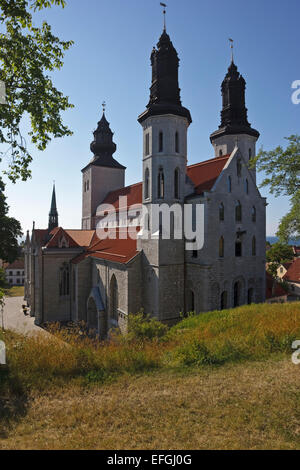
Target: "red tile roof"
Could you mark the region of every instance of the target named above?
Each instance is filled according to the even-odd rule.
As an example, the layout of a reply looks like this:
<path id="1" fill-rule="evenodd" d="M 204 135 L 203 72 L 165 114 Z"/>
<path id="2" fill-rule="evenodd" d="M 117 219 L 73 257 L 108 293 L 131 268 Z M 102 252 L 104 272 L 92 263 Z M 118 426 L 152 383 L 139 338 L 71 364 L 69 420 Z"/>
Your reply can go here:
<path id="1" fill-rule="evenodd" d="M 37 240 L 41 246 L 45 246 L 48 248 L 55 248 L 59 246 L 59 242 L 60 238 L 64 235 L 69 244 L 70 247 L 82 247 L 86 248 L 91 245 L 94 240 L 95 234 L 95 230 L 88 230 L 64 229 L 61 227 L 56 227 L 49 233 L 47 229 L 34 229 L 34 235 Z M 50 235 L 50 240 L 48 235 L 48 234 Z"/>
<path id="2" fill-rule="evenodd" d="M 59 244 L 61 237 L 64 237 L 68 243 L 70 248 L 78 247 L 79 246 L 67 232 L 63 228 L 59 227 L 59 229 L 55 231 L 54 235 L 52 237 L 48 242 L 46 245 L 47 248 L 55 248 L 59 247 Z"/>
<path id="3" fill-rule="evenodd" d="M 195 193 L 200 194 L 204 191 L 211 190 L 214 184 L 224 167 L 228 160 L 230 156 L 229 154 L 224 156 L 212 159 L 192 165 L 187 167 L 187 174 L 194 184 L 195 186 Z"/>
<path id="4" fill-rule="evenodd" d="M 135 257 L 138 253 L 137 249 L 136 236 L 137 232 L 140 230 L 139 226 L 130 228 L 132 239 L 127 233 L 127 229 L 116 229 L 115 232 L 116 238 L 114 239 L 110 238 L 99 240 L 95 243 L 84 253 L 80 255 L 73 260 L 73 263 L 76 264 L 88 257 L 91 257 L 100 259 L 104 259 L 121 263 L 126 263 Z M 124 239 L 121 238 L 122 235 L 127 237 Z"/>
<path id="5" fill-rule="evenodd" d="M 206 161 L 191 165 L 187 167 L 187 174 L 194 184 L 196 193 L 200 194 L 204 191 L 210 190 L 213 186 L 228 160 L 230 156 L 230 154 L 221 157 L 210 159 Z M 136 204 L 138 205 L 142 204 L 142 182 L 140 182 L 135 184 L 110 192 L 102 203 L 105 204 L 110 204 L 114 206 L 116 210 L 125 209 Z M 127 198 L 127 206 L 119 207 L 119 197 L 126 196 Z"/>
<path id="6" fill-rule="evenodd" d="M 136 204 L 142 204 L 142 182 L 140 182 L 135 184 L 113 191 L 109 193 L 103 202 L 103 204 L 109 204 L 113 205 L 116 210 L 120 210 L 125 209 L 132 206 Z M 127 205 L 123 205 L 119 208 L 119 196 L 127 197 Z"/>
<path id="7" fill-rule="evenodd" d="M 6 263 L 4 264 L 4 268 L 8 270 L 11 269 L 24 269 L 24 260 L 23 258 L 15 260 L 12 264 Z"/>
<path id="8" fill-rule="evenodd" d="M 296 258 L 291 264 L 287 271 L 283 277 L 283 279 L 289 281 L 300 282 L 300 258 Z"/>
<path id="9" fill-rule="evenodd" d="M 76 242 L 78 246 L 85 247 L 86 247 L 90 246 L 93 240 L 95 234 L 95 230 L 76 230 L 70 229 L 72 230 L 65 230 L 66 233 Z"/>
<path id="10" fill-rule="evenodd" d="M 274 279 L 267 271 L 266 276 L 266 297 L 267 299 L 275 297 L 280 297 L 286 295 L 287 295 L 287 291 L 276 281 Z M 275 288 L 273 293 L 273 285 L 275 281 Z"/>

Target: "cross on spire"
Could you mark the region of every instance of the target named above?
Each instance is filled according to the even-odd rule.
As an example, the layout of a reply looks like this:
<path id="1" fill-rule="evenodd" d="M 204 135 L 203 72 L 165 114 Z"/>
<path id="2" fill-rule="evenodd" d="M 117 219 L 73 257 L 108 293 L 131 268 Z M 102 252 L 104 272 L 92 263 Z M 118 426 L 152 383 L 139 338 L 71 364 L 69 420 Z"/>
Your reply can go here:
<path id="1" fill-rule="evenodd" d="M 229 38 L 230 45 L 231 51 L 231 60 L 232 64 L 234 62 L 233 51 L 234 43 L 233 39 Z"/>
<path id="2" fill-rule="evenodd" d="M 167 5 L 164 3 L 160 2 L 160 4 L 163 8 L 163 12 L 164 24 L 164 31 L 166 31 L 166 11 Z"/>
<path id="3" fill-rule="evenodd" d="M 106 106 L 106 102 L 104 100 L 102 104 L 103 114 L 105 113 Z"/>

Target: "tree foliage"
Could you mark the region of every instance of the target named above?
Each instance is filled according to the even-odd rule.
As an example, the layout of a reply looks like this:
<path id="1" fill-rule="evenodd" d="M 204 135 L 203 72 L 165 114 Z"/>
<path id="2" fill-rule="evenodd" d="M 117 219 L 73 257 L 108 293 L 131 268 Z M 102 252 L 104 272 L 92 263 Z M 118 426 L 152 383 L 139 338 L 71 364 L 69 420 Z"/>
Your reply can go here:
<path id="1" fill-rule="evenodd" d="M 292 135 L 286 138 L 288 145 L 284 150 L 282 146 L 277 146 L 274 150 L 268 151 L 260 150 L 256 157 L 252 159 L 251 166 L 257 165 L 258 171 L 265 171 L 266 177 L 260 187 L 269 186 L 270 192 L 276 196 L 282 195 L 290 197 L 290 211 L 281 219 L 277 234 L 281 242 L 286 242 L 290 239 L 296 239 L 300 237 L 300 145 L 300 135 Z"/>
<path id="2" fill-rule="evenodd" d="M 65 6 L 65 0 L 0 0 L 0 22 L 2 32 L 0 36 L 0 79 L 6 84 L 6 105 L 0 105 L 0 143 L 5 144 L 5 152 L 10 158 L 7 173 L 8 177 L 14 182 L 19 178 L 26 180 L 30 175 L 29 166 L 32 160 L 21 130 L 21 121 L 23 117 L 29 116 L 31 127 L 29 134 L 32 142 L 36 145 L 39 150 L 44 150 L 53 137 L 61 137 L 73 134 L 63 122 L 61 113 L 72 107 L 67 98 L 63 93 L 56 89 L 48 73 L 61 68 L 65 52 L 72 45 L 73 41 L 62 41 L 52 33 L 51 26 L 45 21 L 39 28 L 33 25 L 33 12 L 56 5 Z"/>
<path id="3" fill-rule="evenodd" d="M 266 253 L 266 257 L 268 264 L 268 271 L 275 279 L 277 276 L 277 270 L 280 264 L 293 260 L 294 255 L 292 247 L 282 243 L 278 242 L 273 244 L 270 249 Z"/>
<path id="4" fill-rule="evenodd" d="M 4 192 L 4 185 L 0 178 L 0 259 L 7 262 L 13 262 L 19 255 L 19 247 L 18 238 L 22 236 L 22 232 L 20 223 L 15 219 L 8 216 L 8 208 L 5 197 Z"/>

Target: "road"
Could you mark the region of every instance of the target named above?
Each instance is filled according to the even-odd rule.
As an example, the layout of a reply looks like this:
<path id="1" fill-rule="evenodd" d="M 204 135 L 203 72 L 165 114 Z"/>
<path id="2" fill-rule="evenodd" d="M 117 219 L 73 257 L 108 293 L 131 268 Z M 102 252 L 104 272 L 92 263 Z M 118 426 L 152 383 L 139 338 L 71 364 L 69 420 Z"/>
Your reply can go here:
<path id="1" fill-rule="evenodd" d="M 31 335 L 39 332 L 47 335 L 46 331 L 39 327 L 34 324 L 34 318 L 29 316 L 25 316 L 22 309 L 22 304 L 24 304 L 23 297 L 5 297 L 4 318 L 4 328 L 7 329 L 13 330 L 19 333 L 27 335 Z M 0 317 L 0 326 L 2 326 L 1 321 Z"/>

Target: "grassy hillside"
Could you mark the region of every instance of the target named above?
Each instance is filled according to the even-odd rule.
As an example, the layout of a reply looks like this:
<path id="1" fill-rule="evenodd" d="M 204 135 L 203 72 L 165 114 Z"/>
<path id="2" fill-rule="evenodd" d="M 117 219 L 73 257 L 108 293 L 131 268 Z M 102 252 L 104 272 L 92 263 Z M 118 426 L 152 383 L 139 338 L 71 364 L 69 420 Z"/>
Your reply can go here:
<path id="1" fill-rule="evenodd" d="M 300 337 L 300 303 L 273 305 L 253 305 L 221 312 L 213 312 L 186 319 L 169 330 L 154 322 L 142 322 L 139 317 L 132 322 L 129 334 L 126 338 L 114 335 L 110 343 L 100 345 L 81 334 L 56 329 L 52 336 L 27 338 L 8 332 L 0 332 L 0 338 L 7 344 L 8 366 L 0 369 L 0 448 L 82 448 L 147 449 L 206 448 L 300 448 L 300 382 L 299 367 L 291 363 L 291 343 Z"/>

